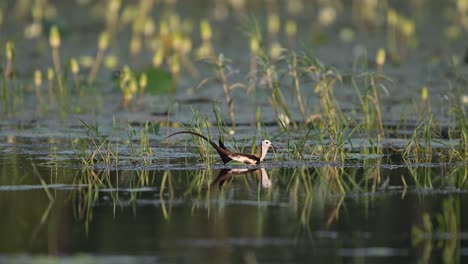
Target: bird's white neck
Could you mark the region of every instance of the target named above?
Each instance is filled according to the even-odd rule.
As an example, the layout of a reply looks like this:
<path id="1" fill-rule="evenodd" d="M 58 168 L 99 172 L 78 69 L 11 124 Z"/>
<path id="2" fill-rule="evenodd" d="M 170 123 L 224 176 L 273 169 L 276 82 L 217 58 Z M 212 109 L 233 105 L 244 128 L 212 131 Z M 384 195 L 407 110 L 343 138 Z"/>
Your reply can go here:
<path id="1" fill-rule="evenodd" d="M 264 144 L 262 144 L 261 149 L 260 162 L 262 162 L 266 155 L 269 148 L 269 146 Z"/>

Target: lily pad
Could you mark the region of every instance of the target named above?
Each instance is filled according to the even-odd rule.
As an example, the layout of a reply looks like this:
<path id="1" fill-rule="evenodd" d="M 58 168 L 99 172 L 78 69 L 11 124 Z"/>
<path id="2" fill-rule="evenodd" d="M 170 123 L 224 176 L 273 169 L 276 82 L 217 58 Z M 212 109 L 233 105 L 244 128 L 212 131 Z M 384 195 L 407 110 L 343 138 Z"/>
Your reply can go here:
<path id="1" fill-rule="evenodd" d="M 147 82 L 148 80 L 147 86 L 144 93 L 151 94 L 166 94 L 170 92 L 172 88 L 173 83 L 172 76 L 170 73 L 163 69 L 145 68 L 138 72 L 138 77 L 143 73 L 147 75 Z"/>

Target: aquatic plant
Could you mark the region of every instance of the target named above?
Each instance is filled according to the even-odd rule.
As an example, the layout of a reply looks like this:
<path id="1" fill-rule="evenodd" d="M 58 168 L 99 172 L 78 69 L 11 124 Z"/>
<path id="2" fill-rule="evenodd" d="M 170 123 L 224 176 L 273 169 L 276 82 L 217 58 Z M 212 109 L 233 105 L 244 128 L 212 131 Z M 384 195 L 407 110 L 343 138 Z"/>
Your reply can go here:
<path id="1" fill-rule="evenodd" d="M 413 159 L 417 162 L 432 162 L 433 153 L 432 142 L 433 134 L 432 127 L 433 125 L 432 120 L 432 116 L 429 116 L 426 120 L 420 123 L 414 130 L 412 136 L 405 149 L 403 153 L 403 158 L 407 159 L 408 158 Z"/>
<path id="2" fill-rule="evenodd" d="M 278 73 L 275 64 L 270 57 L 266 55 L 266 52 L 261 52 L 262 56 L 259 58 L 259 64 L 262 68 L 263 74 L 266 81 L 266 85 L 270 90 L 271 92 L 269 100 L 272 107 L 275 112 L 278 122 L 278 126 L 281 127 L 283 122 L 283 125 L 289 125 L 292 120 L 292 114 L 287 103 L 283 94 L 279 80 Z"/>
<path id="3" fill-rule="evenodd" d="M 212 28 L 210 22 L 206 19 L 202 19 L 200 22 L 200 36 L 202 40 L 202 44 L 201 45 L 198 49 L 196 53 L 198 58 L 201 59 L 205 59 L 214 57 L 215 52 L 214 51 L 212 43 L 212 34 L 213 36 Z"/>
<path id="4" fill-rule="evenodd" d="M 460 200 L 451 196 L 441 202 L 442 204 L 440 212 L 432 215 L 426 212 L 422 214 L 422 225 L 413 225 L 412 230 L 412 243 L 413 247 L 421 246 L 422 245 L 424 249 L 421 259 L 428 261 L 431 256 L 431 252 L 435 249 L 441 249 L 442 253 L 442 259 L 444 263 L 453 263 L 457 262 L 457 256 L 459 256 L 460 244 L 459 231 L 460 233 Z"/>
<path id="5" fill-rule="evenodd" d="M 229 111 L 229 115 L 231 123 L 232 130 L 235 130 L 236 126 L 235 114 L 234 109 L 234 103 L 231 94 L 232 91 L 237 88 L 247 88 L 241 83 L 235 83 L 231 85 L 228 85 L 227 78 L 225 71 L 228 67 L 228 60 L 225 59 L 223 54 L 219 54 L 216 64 L 217 68 L 217 72 L 223 87 L 223 89 L 226 101 Z"/>
<path id="6" fill-rule="evenodd" d="M 383 123 L 381 107 L 381 91 L 388 94 L 388 90 L 385 83 L 388 82 L 392 82 L 389 78 L 381 74 L 368 73 L 366 72 L 352 78 L 352 83 L 354 87 L 361 106 L 361 110 L 364 118 L 363 122 L 365 126 L 366 130 L 373 130 L 377 129 L 381 137 L 385 134 Z M 358 79 L 363 87 L 359 89 Z M 364 93 L 361 92 L 361 89 L 363 89 Z"/>
<path id="7" fill-rule="evenodd" d="M 49 44 L 52 50 L 52 54 L 54 70 L 55 75 L 57 79 L 58 88 L 59 94 L 61 98 L 65 98 L 66 94 L 66 91 L 64 90 L 63 81 L 62 70 L 61 66 L 60 51 L 59 51 L 61 44 L 61 39 L 59 30 L 57 26 L 53 26 L 50 30 L 49 37 Z"/>
<path id="8" fill-rule="evenodd" d="M 83 165 L 88 165 L 93 166 L 97 162 L 102 162 L 107 165 L 117 165 L 119 160 L 118 140 L 116 142 L 114 137 L 117 132 L 117 128 L 114 123 L 113 133 L 109 136 L 106 136 L 101 133 L 97 125 L 93 125 L 81 120 L 87 131 L 87 136 L 83 140 L 79 140 L 79 146 L 74 146 L 74 148 L 78 150 L 80 154 L 80 159 Z"/>
<path id="9" fill-rule="evenodd" d="M 387 46 L 389 51 L 390 59 L 394 61 L 395 63 L 399 63 L 406 58 L 409 54 L 409 50 L 417 45 L 416 30 L 416 26 L 415 22 L 411 19 L 404 16 L 400 14 L 393 8 L 389 8 L 387 11 Z"/>
<path id="10" fill-rule="evenodd" d="M 103 32 L 99 37 L 98 46 L 98 50 L 95 58 L 94 58 L 92 66 L 90 72 L 88 76 L 88 81 L 91 85 L 93 83 L 99 70 L 99 68 L 103 60 L 106 51 L 109 45 L 109 36 L 107 32 Z"/>
<path id="11" fill-rule="evenodd" d="M 207 116 L 200 116 L 200 112 L 192 108 L 193 118 L 191 123 L 187 130 L 200 134 L 205 134 L 203 130 L 207 129 L 207 138 L 211 139 L 211 134 L 209 128 L 211 124 L 209 122 Z M 196 136 L 192 136 L 192 142 L 195 146 L 199 157 L 202 161 L 209 162 L 214 160 L 216 156 L 213 156 L 214 152 L 208 142 Z"/>
<path id="12" fill-rule="evenodd" d="M 8 113 L 10 111 L 15 112 L 15 105 L 11 106 L 11 110 L 8 109 L 10 109 L 9 104 L 13 101 L 10 95 L 10 80 L 13 75 L 14 53 L 14 46 L 13 42 L 9 41 L 5 44 L 5 54 L 6 60 L 5 67 L 3 75 L 2 92 L 2 97 L 3 111 L 4 113 Z"/>

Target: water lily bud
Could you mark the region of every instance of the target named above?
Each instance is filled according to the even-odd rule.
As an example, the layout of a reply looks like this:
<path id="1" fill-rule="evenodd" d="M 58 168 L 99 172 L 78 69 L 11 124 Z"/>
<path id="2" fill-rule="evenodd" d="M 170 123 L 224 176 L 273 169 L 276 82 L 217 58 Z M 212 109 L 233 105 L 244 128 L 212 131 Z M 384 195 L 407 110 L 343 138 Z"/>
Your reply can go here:
<path id="1" fill-rule="evenodd" d="M 60 35 L 59 31 L 57 26 L 53 26 L 50 31 L 49 38 L 49 42 L 51 47 L 55 49 L 60 47 L 61 42 Z"/>
<path id="2" fill-rule="evenodd" d="M 136 93 L 138 89 L 138 86 L 136 80 L 133 78 L 132 78 L 129 85 L 129 89 L 132 94 Z"/>
<path id="3" fill-rule="evenodd" d="M 378 49 L 376 57 L 376 64 L 380 67 L 381 67 L 385 64 L 386 54 L 385 50 L 383 48 L 379 48 L 381 49 Z"/>
<path id="4" fill-rule="evenodd" d="M 41 86 L 42 82 L 42 74 L 40 70 L 35 70 L 34 75 L 34 85 L 37 87 Z"/>
<path id="5" fill-rule="evenodd" d="M 201 20 L 200 24 L 201 38 L 205 41 L 209 41 L 212 37 L 212 31 L 211 26 L 208 20 L 206 19 L 202 19 L 204 20 Z"/>
<path id="6" fill-rule="evenodd" d="M 11 61 L 13 58 L 14 50 L 14 46 L 12 42 L 10 41 L 9 41 L 6 43 L 5 50 L 7 60 Z"/>
<path id="7" fill-rule="evenodd" d="M 70 62 L 70 64 L 71 70 L 73 74 L 78 74 L 79 70 L 79 65 L 76 59 L 74 58 L 72 58 Z"/>
<path id="8" fill-rule="evenodd" d="M 329 7 L 324 7 L 320 9 L 319 13 L 319 17 L 318 20 L 321 25 L 326 26 L 327 26 L 334 22 L 336 18 L 337 14 L 336 10 L 334 7 L 328 6 Z"/>
<path id="9" fill-rule="evenodd" d="M 294 37 L 297 33 L 297 26 L 296 22 L 292 20 L 288 20 L 286 23 L 285 28 L 286 35 L 290 37 Z"/>
<path id="10" fill-rule="evenodd" d="M 172 57 L 171 66 L 171 72 L 174 74 L 178 74 L 180 71 L 180 64 L 178 56 L 174 56 Z"/>
<path id="11" fill-rule="evenodd" d="M 423 88 L 422 86 L 421 93 L 421 100 L 423 101 L 427 101 L 427 100 L 429 96 L 428 88 L 425 85 Z"/>
<path id="12" fill-rule="evenodd" d="M 153 57 L 153 61 L 152 59 L 153 65 L 156 69 L 157 68 L 163 63 L 164 55 L 164 50 L 161 48 L 159 48 L 156 52 L 154 56 Z"/>
<path id="13" fill-rule="evenodd" d="M 52 81 L 54 78 L 54 71 L 53 69 L 49 67 L 47 70 L 47 77 L 48 81 Z"/>
<path id="14" fill-rule="evenodd" d="M 257 53 L 260 47 L 260 44 L 258 38 L 254 37 L 251 37 L 250 40 L 250 48 L 252 52 L 253 53 Z"/>
<path id="15" fill-rule="evenodd" d="M 115 69 L 119 64 L 119 60 L 117 56 L 112 54 L 107 56 L 106 57 L 104 61 L 105 67 L 109 69 Z"/>
<path id="16" fill-rule="evenodd" d="M 81 56 L 79 59 L 81 65 L 86 68 L 91 67 L 93 63 L 94 59 L 93 57 L 89 56 Z"/>
<path id="17" fill-rule="evenodd" d="M 128 66 L 124 66 L 122 70 L 121 77 L 121 83 L 123 83 L 123 84 L 130 80 L 132 78 L 132 74 L 131 70 Z"/>
<path id="18" fill-rule="evenodd" d="M 101 34 L 99 38 L 98 45 L 99 50 L 101 50 L 102 51 L 107 49 L 109 44 L 109 34 L 106 32 L 101 33 Z"/>
<path id="19" fill-rule="evenodd" d="M 270 48 L 270 56 L 275 60 L 279 59 L 280 55 L 281 57 L 282 48 L 280 43 L 276 42 L 272 44 Z"/>
<path id="20" fill-rule="evenodd" d="M 408 38 L 414 35 L 415 29 L 415 25 L 413 21 L 406 19 L 404 21 L 403 19 L 401 26 L 401 30 L 403 35 Z"/>
<path id="21" fill-rule="evenodd" d="M 139 84 L 140 88 L 144 88 L 142 89 L 146 88 L 148 81 L 147 75 L 144 73 L 142 74 L 141 75 L 139 80 Z"/>
<path id="22" fill-rule="evenodd" d="M 278 15 L 277 14 L 273 14 L 268 16 L 268 32 L 271 34 L 276 34 L 279 32 L 280 26 L 280 19 Z"/>

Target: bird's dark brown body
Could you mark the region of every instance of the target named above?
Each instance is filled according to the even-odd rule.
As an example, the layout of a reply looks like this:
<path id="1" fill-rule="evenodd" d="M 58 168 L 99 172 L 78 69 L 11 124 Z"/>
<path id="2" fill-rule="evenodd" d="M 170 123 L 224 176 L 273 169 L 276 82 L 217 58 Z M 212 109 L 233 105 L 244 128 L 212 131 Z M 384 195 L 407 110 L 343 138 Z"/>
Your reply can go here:
<path id="1" fill-rule="evenodd" d="M 262 147 L 260 148 L 261 152 L 256 155 L 247 154 L 234 152 L 226 148 L 221 140 L 219 140 L 219 145 L 218 145 L 206 137 L 198 133 L 190 131 L 183 131 L 177 132 L 172 134 L 167 137 L 169 137 L 180 134 L 191 134 L 199 137 L 205 140 L 211 144 L 215 149 L 221 158 L 224 164 L 225 164 L 231 161 L 236 161 L 241 162 L 247 164 L 256 165 L 261 163 L 263 158 L 265 155 L 268 148 L 271 144 L 270 142 L 266 140 L 262 143 Z M 265 153 L 262 154 L 262 151 L 265 151 Z M 267 144 L 267 146 L 264 145 Z"/>

